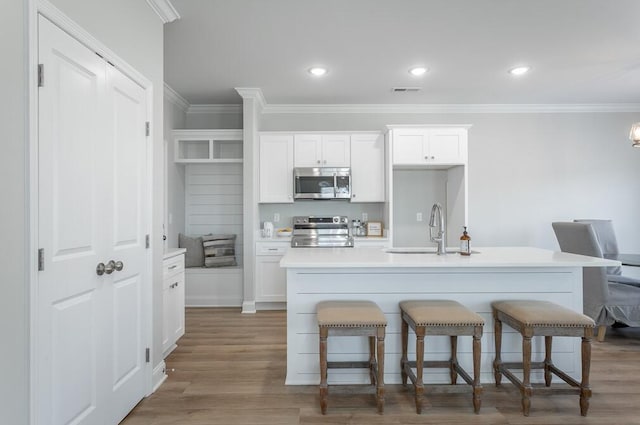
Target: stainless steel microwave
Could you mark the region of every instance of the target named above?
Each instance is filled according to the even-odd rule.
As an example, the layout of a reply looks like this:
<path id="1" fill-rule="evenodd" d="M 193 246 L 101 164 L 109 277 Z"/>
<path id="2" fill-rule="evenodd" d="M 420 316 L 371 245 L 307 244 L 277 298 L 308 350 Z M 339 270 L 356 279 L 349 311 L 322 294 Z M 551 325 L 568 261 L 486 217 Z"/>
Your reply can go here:
<path id="1" fill-rule="evenodd" d="M 337 168 L 322 167 L 318 168 L 294 168 L 294 199 L 350 199 L 351 195 L 351 177 L 350 168 Z"/>

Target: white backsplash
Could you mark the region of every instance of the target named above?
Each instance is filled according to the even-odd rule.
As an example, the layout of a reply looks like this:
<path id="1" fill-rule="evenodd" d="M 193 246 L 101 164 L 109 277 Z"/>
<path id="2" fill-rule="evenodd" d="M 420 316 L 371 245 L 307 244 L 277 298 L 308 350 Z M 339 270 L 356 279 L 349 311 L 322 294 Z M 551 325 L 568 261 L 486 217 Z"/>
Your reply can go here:
<path id="1" fill-rule="evenodd" d="M 324 216 L 344 215 L 350 218 L 348 220 L 357 219 L 362 220 L 362 214 L 366 212 L 369 221 L 383 221 L 384 204 L 380 203 L 352 203 L 348 201 L 325 200 L 319 201 L 310 200 L 308 201 L 296 201 L 292 204 L 260 204 L 259 209 L 260 222 L 262 226 L 263 221 L 272 221 L 275 228 L 288 227 L 292 227 L 292 218 L 295 216 L 303 216 L 307 215 Z M 276 221 L 273 217 L 278 213 L 280 220 Z M 382 225 L 386 228 L 386 223 Z"/>

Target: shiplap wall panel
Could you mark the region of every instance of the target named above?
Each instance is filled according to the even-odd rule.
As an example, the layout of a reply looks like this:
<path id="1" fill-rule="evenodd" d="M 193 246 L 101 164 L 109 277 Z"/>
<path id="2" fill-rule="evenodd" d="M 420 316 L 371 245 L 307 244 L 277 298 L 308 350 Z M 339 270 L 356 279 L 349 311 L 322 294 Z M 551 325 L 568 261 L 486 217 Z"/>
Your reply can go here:
<path id="1" fill-rule="evenodd" d="M 238 265 L 243 265 L 243 244 L 242 183 L 242 163 L 220 163 L 218 164 L 185 164 L 185 201 L 186 233 L 190 235 L 219 234 L 237 234 L 236 253 Z"/>

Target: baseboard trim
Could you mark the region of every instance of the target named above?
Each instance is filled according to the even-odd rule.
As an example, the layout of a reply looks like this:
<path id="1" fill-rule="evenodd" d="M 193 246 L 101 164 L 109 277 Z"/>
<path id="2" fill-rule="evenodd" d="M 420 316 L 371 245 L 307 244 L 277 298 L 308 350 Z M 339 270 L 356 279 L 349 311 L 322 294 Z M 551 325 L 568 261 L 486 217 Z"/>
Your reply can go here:
<path id="1" fill-rule="evenodd" d="M 239 307 L 243 306 L 242 298 L 226 298 L 211 296 L 199 296 L 197 297 L 187 297 L 185 300 L 185 306 L 188 307 Z"/>
<path id="2" fill-rule="evenodd" d="M 256 312 L 256 305 L 255 301 L 246 301 L 242 303 L 242 313 L 245 314 L 255 314 Z"/>
<path id="3" fill-rule="evenodd" d="M 260 311 L 261 310 L 285 310 L 286 312 L 287 306 L 286 302 L 256 302 L 255 305 L 256 310 Z"/>
<path id="4" fill-rule="evenodd" d="M 151 393 L 147 395 L 147 396 L 155 392 L 164 382 L 168 376 L 166 373 L 166 365 L 164 359 L 153 369 L 152 384 L 153 384 Z"/>

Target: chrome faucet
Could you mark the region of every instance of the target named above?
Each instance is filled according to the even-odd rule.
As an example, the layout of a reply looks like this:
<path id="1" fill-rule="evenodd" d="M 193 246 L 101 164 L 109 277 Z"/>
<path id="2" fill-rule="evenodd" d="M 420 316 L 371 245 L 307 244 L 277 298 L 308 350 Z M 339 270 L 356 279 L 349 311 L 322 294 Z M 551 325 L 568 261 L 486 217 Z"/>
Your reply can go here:
<path id="1" fill-rule="evenodd" d="M 446 228 L 445 221 L 445 217 L 443 213 L 442 205 L 439 203 L 435 203 L 432 208 L 430 216 L 429 225 L 429 233 L 431 242 L 437 242 L 437 255 L 446 255 L 445 240 L 445 232 Z M 434 238 L 433 229 L 437 227 L 437 234 Z"/>

